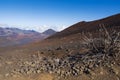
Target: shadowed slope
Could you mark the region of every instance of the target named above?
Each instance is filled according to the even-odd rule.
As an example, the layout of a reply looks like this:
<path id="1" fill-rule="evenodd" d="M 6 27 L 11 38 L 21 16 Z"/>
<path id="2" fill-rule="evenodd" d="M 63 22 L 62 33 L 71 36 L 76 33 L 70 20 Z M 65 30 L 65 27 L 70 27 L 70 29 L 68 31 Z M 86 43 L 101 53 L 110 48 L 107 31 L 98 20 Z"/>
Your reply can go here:
<path id="1" fill-rule="evenodd" d="M 120 29 L 119 25 L 120 27 L 120 14 L 116 14 L 118 15 L 114 15 L 103 19 L 87 22 L 83 21 L 75 24 L 62 31 L 57 33 L 52 36 L 51 36 L 47 39 L 58 38 L 59 38 L 71 35 L 83 32 L 84 31 L 85 32 L 89 32 L 97 30 L 100 28 L 100 24 L 104 24 L 106 28 L 110 28 L 114 29 L 112 28 L 119 29 Z"/>

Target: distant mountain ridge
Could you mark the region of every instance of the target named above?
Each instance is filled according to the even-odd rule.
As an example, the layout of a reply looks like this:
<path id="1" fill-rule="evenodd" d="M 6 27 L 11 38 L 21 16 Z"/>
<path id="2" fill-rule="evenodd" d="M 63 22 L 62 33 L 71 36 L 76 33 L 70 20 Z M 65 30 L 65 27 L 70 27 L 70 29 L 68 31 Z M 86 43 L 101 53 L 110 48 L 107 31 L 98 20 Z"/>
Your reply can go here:
<path id="1" fill-rule="evenodd" d="M 44 30 L 43 34 L 50 35 L 50 36 L 56 33 L 56 31 L 52 29 L 49 29 L 45 31 Z"/>
<path id="2" fill-rule="evenodd" d="M 39 41 L 44 39 L 51 35 L 52 33 L 53 35 L 52 30 L 53 29 L 49 29 L 51 30 L 51 33 L 49 34 L 40 33 L 33 30 L 24 30 L 16 28 L 4 28 L 0 27 L 0 47 L 11 46 L 20 45 L 27 44 L 33 42 Z"/>

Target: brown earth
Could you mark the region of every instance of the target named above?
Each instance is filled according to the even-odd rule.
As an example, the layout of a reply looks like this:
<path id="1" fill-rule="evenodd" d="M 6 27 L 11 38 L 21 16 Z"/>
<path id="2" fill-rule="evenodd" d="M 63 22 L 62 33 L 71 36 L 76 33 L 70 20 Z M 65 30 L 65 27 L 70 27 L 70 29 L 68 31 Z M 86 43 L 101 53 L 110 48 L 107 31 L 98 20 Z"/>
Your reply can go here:
<path id="1" fill-rule="evenodd" d="M 116 42 L 117 44 L 112 45 L 107 43 L 105 43 L 109 45 L 115 47 L 110 50 L 106 51 L 106 47 L 105 45 L 103 50 L 101 47 L 96 47 L 99 49 L 94 49 L 94 45 L 86 45 L 84 41 L 85 38 L 87 40 L 86 36 L 88 36 L 88 40 L 90 39 L 94 40 L 97 42 L 92 42 L 97 45 L 99 41 L 96 41 L 102 35 L 98 35 L 99 33 L 97 32 L 100 24 L 106 24 L 104 25 L 110 34 L 110 32 L 114 33 L 115 32 L 111 30 L 116 30 L 118 34 L 120 30 L 120 14 L 118 14 L 106 18 L 94 21 L 88 22 L 81 22 L 71 26 L 68 28 L 52 36 L 45 40 L 34 43 L 27 45 L 16 47 L 15 46 L 11 47 L 6 47 L 0 48 L 0 80 L 119 80 L 120 78 L 120 62 L 119 55 L 120 50 L 118 47 L 120 43 L 119 40 L 120 38 L 118 38 L 118 42 Z M 106 38 L 104 39 L 111 42 L 108 38 L 109 34 L 107 36 L 107 40 Z M 114 35 L 110 35 L 114 40 Z M 116 51 L 116 46 L 114 45 L 118 45 Z M 104 30 L 102 33 L 104 34 Z M 89 44 L 89 40 L 87 43 Z M 89 35 L 92 34 L 93 36 Z M 78 67 L 79 69 L 76 68 Z"/>

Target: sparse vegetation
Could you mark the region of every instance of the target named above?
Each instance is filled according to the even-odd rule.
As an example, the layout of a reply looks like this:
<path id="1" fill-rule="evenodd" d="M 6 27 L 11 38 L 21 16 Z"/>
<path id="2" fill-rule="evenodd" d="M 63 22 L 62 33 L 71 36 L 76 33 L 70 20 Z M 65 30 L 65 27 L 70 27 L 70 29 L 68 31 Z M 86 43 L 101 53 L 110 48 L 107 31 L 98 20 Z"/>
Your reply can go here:
<path id="1" fill-rule="evenodd" d="M 47 73 L 51 75 L 55 75 L 56 80 L 64 80 L 62 79 L 66 80 L 70 77 L 72 77 L 77 78 L 77 77 L 85 75 L 91 79 L 89 80 L 93 80 L 90 78 L 95 78 L 93 77 L 97 76 L 99 77 L 100 73 L 102 75 L 112 74 L 116 76 L 115 79 L 119 78 L 120 74 L 118 69 L 114 68 L 120 66 L 120 58 L 119 60 L 120 54 L 120 32 L 114 31 L 113 29 L 112 33 L 109 33 L 104 26 L 100 29 L 99 35 L 95 39 L 90 33 L 89 35 L 91 36 L 84 36 L 84 42 L 85 48 L 89 49 L 87 52 L 83 53 L 79 52 L 72 54 L 68 54 L 68 55 L 61 58 L 44 56 L 41 55 L 45 55 L 40 53 L 40 52 L 35 55 L 29 58 L 32 60 L 26 61 L 22 61 L 21 64 L 19 64 L 18 63 L 19 67 L 13 70 L 12 75 L 19 75 L 19 74 L 23 75 L 40 74 Z M 65 48 L 60 48 L 62 47 L 55 49 L 52 50 L 60 51 Z M 97 73 L 96 70 L 96 69 L 98 69 L 101 71 Z M 52 48 L 50 51 L 51 52 Z"/>
<path id="2" fill-rule="evenodd" d="M 120 14 L 119 14 L 106 18 L 89 22 L 82 22 L 75 24 L 61 32 L 59 32 L 42 41 L 22 46 L 23 45 L 19 46 L 4 47 L 0 48 L 0 80 L 120 80 Z M 106 25 L 98 25 L 102 23 Z M 32 38 L 34 37 L 29 37 Z"/>
<path id="3" fill-rule="evenodd" d="M 83 37 L 85 42 L 84 43 L 88 46 L 86 47 L 90 50 L 89 51 L 95 54 L 99 53 L 104 54 L 115 57 L 119 56 L 118 55 L 119 52 L 120 54 L 120 32 L 115 31 L 117 30 L 113 30 L 109 32 L 108 32 L 104 25 L 103 25 L 99 31 L 98 36 L 97 34 L 97 38 L 93 38 L 92 34 L 89 34 L 88 38 L 87 36 L 85 36 Z"/>

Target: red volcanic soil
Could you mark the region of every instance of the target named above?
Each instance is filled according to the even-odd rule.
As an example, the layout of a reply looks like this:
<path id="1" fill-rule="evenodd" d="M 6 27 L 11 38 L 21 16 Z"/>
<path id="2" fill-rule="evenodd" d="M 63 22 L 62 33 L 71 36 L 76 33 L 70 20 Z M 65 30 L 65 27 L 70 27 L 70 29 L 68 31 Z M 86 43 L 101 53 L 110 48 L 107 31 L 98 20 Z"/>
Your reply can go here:
<path id="1" fill-rule="evenodd" d="M 120 31 L 120 14 L 116 14 L 118 15 L 114 15 L 103 19 L 87 22 L 83 21 L 75 24 L 62 31 L 57 33 L 52 36 L 51 36 L 47 39 L 59 38 L 71 35 L 84 32 L 91 32 L 92 31 L 93 32 L 99 29 L 100 29 L 101 26 L 99 25 L 104 24 L 105 26 L 105 27 L 110 29 L 111 27 L 113 29 L 114 28 L 118 30 L 119 29 Z"/>

